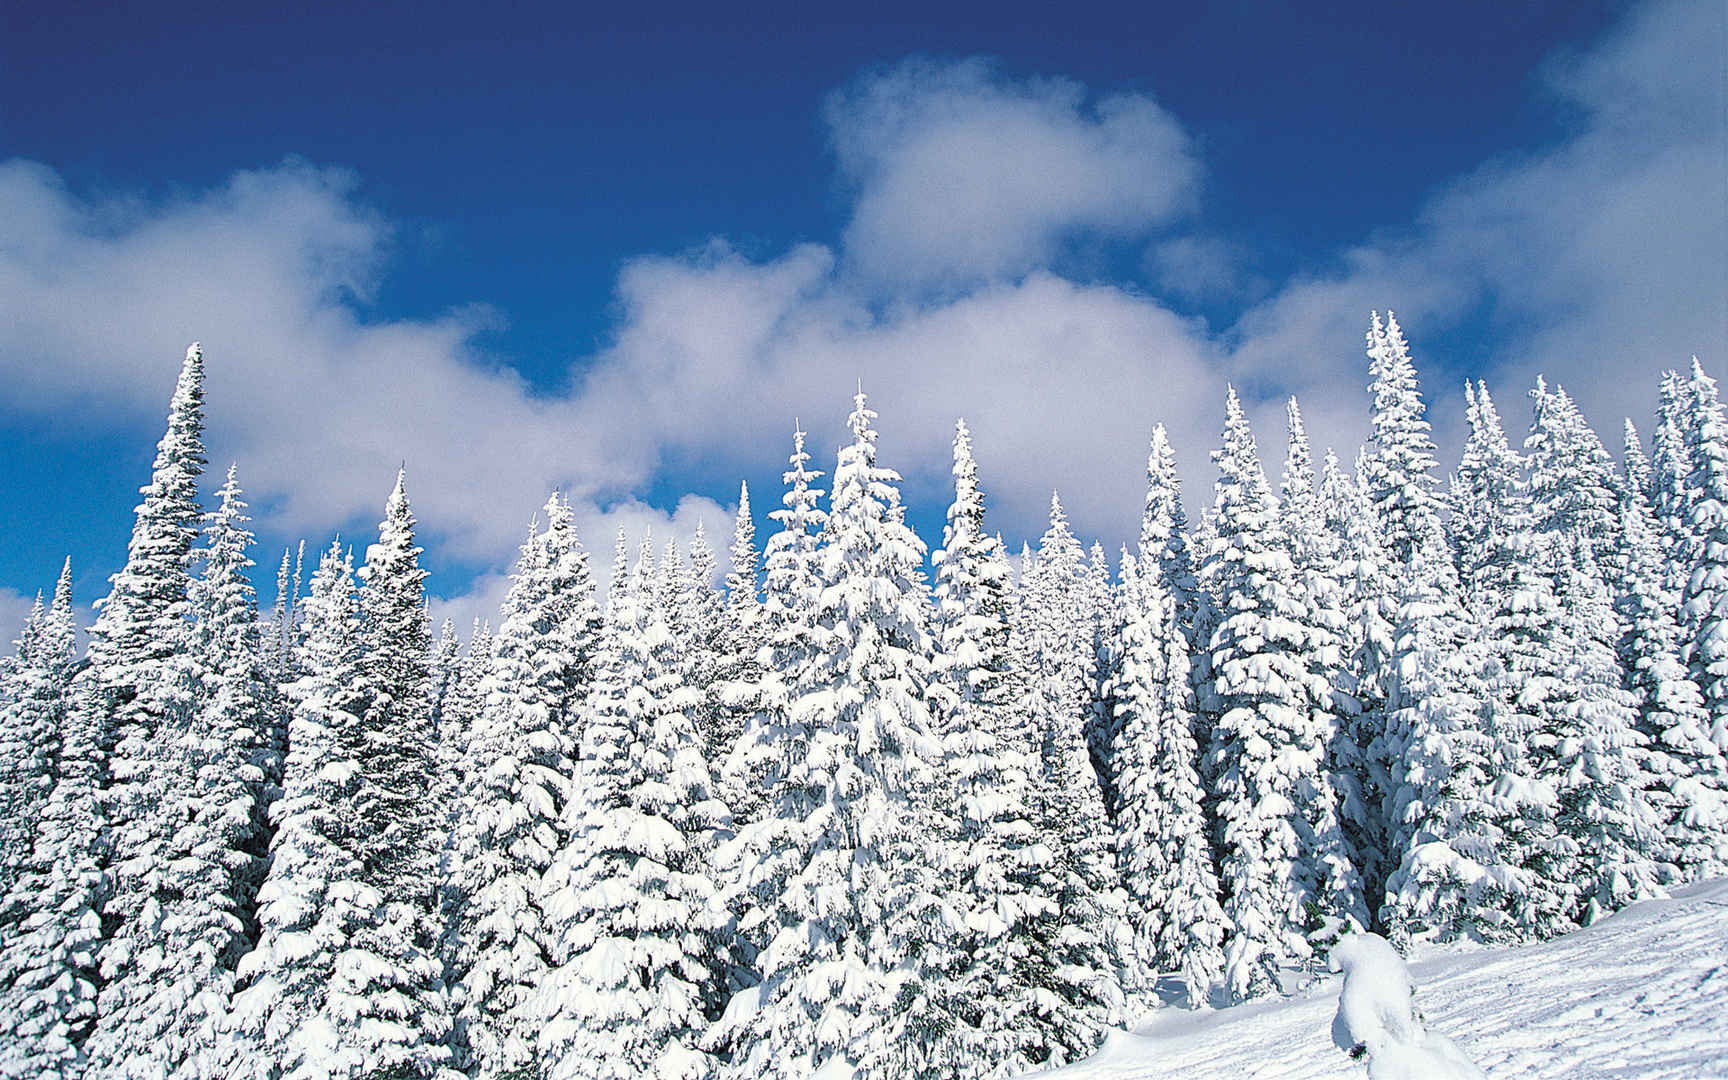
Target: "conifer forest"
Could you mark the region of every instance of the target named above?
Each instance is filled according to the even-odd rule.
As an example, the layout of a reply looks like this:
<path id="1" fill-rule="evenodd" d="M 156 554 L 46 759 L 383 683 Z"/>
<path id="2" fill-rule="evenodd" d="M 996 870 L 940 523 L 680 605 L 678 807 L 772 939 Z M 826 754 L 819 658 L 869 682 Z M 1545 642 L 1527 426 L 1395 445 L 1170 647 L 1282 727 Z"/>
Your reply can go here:
<path id="1" fill-rule="evenodd" d="M 385 496 L 377 536 L 331 538 L 282 553 L 273 604 L 260 611 L 242 475 L 207 472 L 203 350 L 188 349 L 124 559 L 82 645 L 69 565 L 0 665 L 0 1077 L 58 1080 L 610 1080 L 998 1078 L 1074 1062 L 1153 1010 L 1217 1008 L 1291 992 L 1356 933 L 1413 943 L 1545 941 L 1728 868 L 1728 413 L 1698 360 L 1664 375 L 1647 442 L 1629 419 L 1611 451 L 1562 386 L 1466 387 L 1468 431 L 1456 471 L 1442 475 L 1411 350 L 1395 317 L 1373 315 L 1363 373 L 1370 440 L 1350 458 L 1313 452 L 1295 399 L 1282 432 L 1254 432 L 1234 389 L 1223 388 L 1213 488 L 1184 500 L 1171 442 L 1152 416 L 1139 543 L 1115 553 L 1076 536 L 1057 497 L 1038 543 L 1005 551 L 964 420 L 954 426 L 951 505 L 934 551 L 906 524 L 892 430 L 858 391 L 835 458 L 792 430 L 772 529 L 759 539 L 743 489 L 723 583 L 716 543 L 700 530 L 687 546 L 578 535 L 570 504 L 554 492 L 529 527 L 495 623 L 430 626 L 408 465 Z"/>

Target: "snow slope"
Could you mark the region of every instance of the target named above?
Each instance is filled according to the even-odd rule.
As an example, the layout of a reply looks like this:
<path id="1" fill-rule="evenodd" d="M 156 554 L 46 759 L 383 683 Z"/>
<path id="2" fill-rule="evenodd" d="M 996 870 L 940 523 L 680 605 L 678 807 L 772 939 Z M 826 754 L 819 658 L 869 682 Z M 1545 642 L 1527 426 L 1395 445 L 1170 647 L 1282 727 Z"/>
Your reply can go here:
<path id="1" fill-rule="evenodd" d="M 1591 927 L 1548 942 L 1514 949 L 1447 950 L 1411 963 L 1417 1003 L 1430 1029 L 1451 1037 L 1492 1078 L 1668 1078 L 1699 1080 L 1728 1078 L 1728 878 L 1680 889 L 1672 899 L 1639 903 Z M 1050 1075 L 1075 1080 L 1177 1080 L 1185 1077 L 1233 1080 L 1289 1080 L 1366 1076 L 1366 1068 L 1333 1046 L 1331 1030 L 1341 979 L 1332 975 L 1290 999 L 1197 1013 L 1167 1009 L 1135 1033 L 1118 1032 L 1092 1057 Z"/>

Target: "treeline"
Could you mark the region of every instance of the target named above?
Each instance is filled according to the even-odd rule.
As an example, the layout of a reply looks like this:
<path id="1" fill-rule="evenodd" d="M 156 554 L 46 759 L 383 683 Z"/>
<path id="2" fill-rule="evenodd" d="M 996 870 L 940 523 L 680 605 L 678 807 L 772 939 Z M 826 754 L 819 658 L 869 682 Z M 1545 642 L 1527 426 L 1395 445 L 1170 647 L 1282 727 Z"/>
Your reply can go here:
<path id="1" fill-rule="evenodd" d="M 858 393 L 827 492 L 798 431 L 773 532 L 760 552 L 743 490 L 722 591 L 708 537 L 631 550 L 620 532 L 603 608 L 569 506 L 554 494 L 529 530 L 497 625 L 431 638 L 413 516 L 402 476 L 360 561 L 337 539 L 309 570 L 284 553 L 273 612 L 257 612 L 245 503 L 233 470 L 203 513 L 203 353 L 189 349 L 127 555 L 78 657 L 68 567 L 0 676 L 0 1076 L 115 1078 L 997 1077 L 1085 1056 L 1108 1030 L 1159 1004 L 1221 1004 L 1277 992 L 1316 966 L 1339 936 L 1370 927 L 1393 938 L 1513 942 L 1550 936 L 1728 865 L 1728 423 L 1709 376 L 1667 373 L 1649 455 L 1629 421 L 1619 466 L 1564 391 L 1537 381 L 1523 450 L 1513 449 L 1485 383 L 1466 385 L 1470 433 L 1458 470 L 1442 484 L 1414 367 L 1397 322 L 1375 316 L 1368 335 L 1372 436 L 1348 470 L 1329 452 L 1316 464 L 1294 400 L 1276 492 L 1234 390 L 1228 392 L 1213 503 L 1191 528 L 1164 428 L 1153 428 L 1142 529 L 1134 551 L 1085 550 L 1053 497 L 1049 531 L 1015 563 L 991 529 L 965 423 L 954 438 L 954 495 L 940 549 L 930 554 L 906 523 L 895 472 L 877 463 L 875 415 Z"/>

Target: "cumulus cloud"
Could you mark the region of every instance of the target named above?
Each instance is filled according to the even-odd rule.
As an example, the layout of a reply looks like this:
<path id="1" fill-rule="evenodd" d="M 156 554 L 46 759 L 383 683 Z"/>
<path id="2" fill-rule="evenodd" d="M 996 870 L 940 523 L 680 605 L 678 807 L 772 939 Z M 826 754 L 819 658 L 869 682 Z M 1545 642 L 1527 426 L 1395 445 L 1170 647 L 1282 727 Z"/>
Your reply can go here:
<path id="1" fill-rule="evenodd" d="M 0 653 L 11 656 L 14 644 L 28 621 L 36 599 L 34 594 L 27 596 L 13 588 L 0 586 Z"/>
<path id="2" fill-rule="evenodd" d="M 1643 6 L 1596 48 L 1555 61 L 1546 71 L 1545 91 L 1573 116 L 1573 134 L 1542 152 L 1494 162 L 1442 188 L 1407 229 L 1371 240 L 1344 256 L 1342 273 L 1294 281 L 1240 322 L 1234 368 L 1241 377 L 1276 380 L 1319 391 L 1360 380 L 1361 332 L 1368 309 L 1394 306 L 1419 343 L 1423 327 L 1445 327 L 1486 311 L 1496 345 L 1490 354 L 1446 358 L 1453 373 L 1487 375 L 1513 397 L 1540 371 L 1567 386 L 1601 429 L 1612 431 L 1626 410 L 1641 419 L 1654 404 L 1655 374 L 1700 352 L 1719 368 L 1728 331 L 1728 148 L 1726 84 L 1703 74 L 1728 68 L 1720 5 L 1692 0 L 1668 0 Z"/>
<path id="3" fill-rule="evenodd" d="M 1013 540 L 1040 532 L 1050 489 L 1059 487 L 1079 529 L 1113 544 L 1134 535 L 1147 436 L 1156 421 L 1170 426 L 1194 501 L 1204 502 L 1227 377 L 1251 405 L 1269 470 L 1281 459 L 1282 397 L 1299 393 L 1314 438 L 1349 457 L 1365 426 L 1363 335 L 1369 308 L 1396 306 L 1417 347 L 1443 433 L 1455 420 L 1446 379 L 1472 372 L 1512 381 L 1542 367 L 1611 425 L 1630 385 L 1641 394 L 1656 370 L 1720 348 L 1727 334 L 1728 232 L 1720 86 L 1698 75 L 1724 66 L 1707 5 L 1670 2 L 1643 9 L 1599 48 L 1552 65 L 1545 84 L 1575 112 L 1572 134 L 1541 152 L 1494 163 L 1439 190 L 1418 219 L 1339 255 L 1336 272 L 1288 281 L 1226 332 L 1215 334 L 1168 303 L 1128 286 L 1071 282 L 1043 266 L 1073 229 L 1133 237 L 1177 220 L 1196 193 L 1198 166 L 1182 129 L 1146 97 L 1092 98 L 1071 82 L 1008 80 L 983 63 L 908 65 L 869 75 L 835 97 L 828 108 L 841 168 L 857 197 L 842 247 L 805 244 L 768 259 L 747 259 L 719 240 L 698 252 L 633 260 L 618 280 L 620 320 L 608 345 L 573 365 L 567 392 L 538 396 L 472 345 L 485 308 L 420 319 L 365 319 L 356 300 L 376 289 L 391 249 L 391 225 L 366 209 L 349 174 L 292 162 L 167 202 L 81 197 L 39 164 L 0 165 L 0 398 L 8 409 L 55 410 L 66 424 L 126 423 L 152 437 L 186 341 L 202 337 L 209 356 L 212 460 L 237 460 L 263 525 L 309 536 L 373 524 L 403 458 L 418 514 L 441 557 L 493 570 L 436 607 L 461 622 L 494 611 L 524 525 L 550 489 L 569 492 L 597 572 L 606 574 L 616 525 L 687 537 L 699 516 L 722 551 L 731 514 L 682 490 L 731 491 L 738 476 L 777 476 L 800 418 L 819 467 L 829 470 L 859 380 L 880 413 L 882 463 L 905 472 L 912 500 L 944 500 L 953 420 L 970 422 L 995 523 Z M 1244 280 L 1227 243 L 1189 229 L 1178 239 L 1147 237 L 1154 269 L 1214 289 Z M 1504 347 L 1482 357 L 1429 357 L 1424 333 L 1485 311 Z M 778 491 L 756 491 L 760 508 L 777 504 Z"/>
<path id="4" fill-rule="evenodd" d="M 868 75 L 830 99 L 826 113 L 842 179 L 857 192 L 844 243 L 849 265 L 866 279 L 900 289 L 923 287 L 948 288 L 1045 266 L 1066 237 L 1085 232 L 1121 237 L 1138 235 L 1192 208 L 1201 170 L 1189 139 L 1177 121 L 1151 98 L 1138 94 L 1113 94 L 1093 99 L 1079 83 L 1056 79 L 1010 80 L 983 59 L 955 63 L 916 59 Z"/>

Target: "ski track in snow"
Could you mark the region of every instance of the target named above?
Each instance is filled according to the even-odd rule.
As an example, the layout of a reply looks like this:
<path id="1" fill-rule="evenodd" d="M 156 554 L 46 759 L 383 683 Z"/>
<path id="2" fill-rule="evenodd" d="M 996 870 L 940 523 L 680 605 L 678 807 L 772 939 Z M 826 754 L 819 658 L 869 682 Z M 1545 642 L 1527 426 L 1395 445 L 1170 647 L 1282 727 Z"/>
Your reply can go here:
<path id="1" fill-rule="evenodd" d="M 1429 1029 L 1452 1037 L 1492 1080 L 1519 1078 L 1725 1080 L 1728 1076 L 1728 878 L 1679 889 L 1673 899 L 1640 903 L 1593 926 L 1548 942 L 1517 948 L 1436 951 L 1411 963 L 1417 1002 Z M 1040 1075 L 1077 1080 L 1213 1078 L 1229 1080 L 1302 1080 L 1366 1075 L 1366 1063 L 1354 1062 L 1332 1044 L 1331 1027 L 1342 980 L 1332 975 L 1293 998 L 1209 1012 L 1170 1011 L 1155 1016 L 1135 1033 L 1115 1032 L 1098 1054 L 1065 1069 Z"/>

